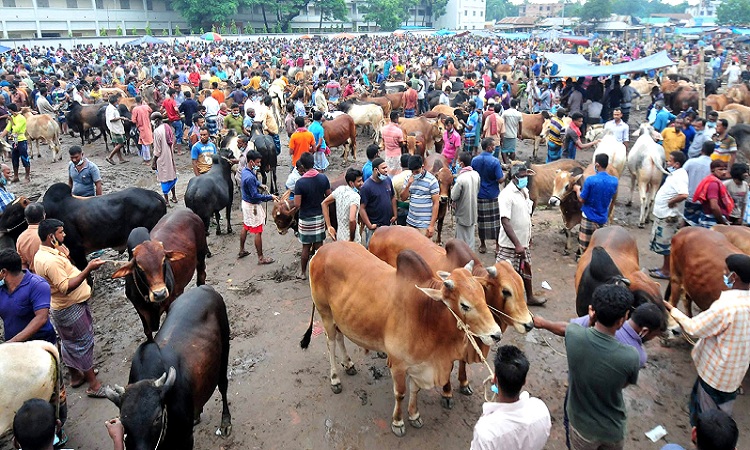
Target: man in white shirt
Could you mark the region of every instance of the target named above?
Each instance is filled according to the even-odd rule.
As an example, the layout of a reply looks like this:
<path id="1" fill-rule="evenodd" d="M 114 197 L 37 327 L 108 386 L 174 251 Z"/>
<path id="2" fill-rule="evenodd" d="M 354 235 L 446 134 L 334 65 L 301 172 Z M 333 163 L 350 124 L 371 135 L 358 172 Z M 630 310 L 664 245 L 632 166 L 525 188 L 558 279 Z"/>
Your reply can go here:
<path id="1" fill-rule="evenodd" d="M 549 437 L 551 426 L 550 412 L 542 400 L 530 396 L 527 391 L 522 391 L 530 365 L 528 360 L 522 351 L 514 345 L 499 346 L 495 359 L 495 374 L 493 389 L 497 394 L 496 401 L 483 403 L 483 413 L 474 428 L 471 450 L 497 450 L 502 449 L 525 450 L 539 450 L 543 449 Z"/>
<path id="2" fill-rule="evenodd" d="M 740 76 L 742 71 L 741 70 L 737 63 L 733 61 L 731 65 L 728 67 L 724 73 L 727 77 L 727 86 L 732 88 L 732 86 L 740 83 Z"/>
<path id="3" fill-rule="evenodd" d="M 688 198 L 689 190 L 688 172 L 683 168 L 687 158 L 682 151 L 673 151 L 669 156 L 667 163 L 668 169 L 671 173 L 656 194 L 653 212 L 654 219 L 651 236 L 650 251 L 663 256 L 663 263 L 661 268 L 650 269 L 649 273 L 654 279 L 670 279 L 670 263 L 671 239 L 678 230 L 684 201 Z"/>
<path id="4" fill-rule="evenodd" d="M 714 150 L 714 145 L 713 141 L 709 139 L 703 145 L 700 156 L 694 158 L 690 158 L 683 166 L 688 175 L 689 189 L 688 198 L 685 203 L 684 212 L 684 218 L 687 223 L 692 226 L 697 225 L 702 209 L 700 202 L 693 202 L 692 200 L 698 186 L 703 179 L 711 173 L 710 165 L 712 160 L 710 156 Z"/>
<path id="5" fill-rule="evenodd" d="M 624 144 L 628 149 L 629 139 L 629 125 L 622 120 L 623 114 L 621 108 L 615 108 L 613 111 L 613 119 L 607 122 L 604 127 L 604 130 L 610 130 L 619 143 Z"/>
<path id="6" fill-rule="evenodd" d="M 450 105 L 450 100 L 449 95 L 451 94 L 452 90 L 451 86 L 447 85 L 443 90 L 441 93 L 439 100 L 439 104 L 444 105 Z"/>
<path id="7" fill-rule="evenodd" d="M 113 165 L 115 164 L 113 158 L 116 154 L 120 163 L 128 162 L 121 154 L 121 150 L 125 142 L 125 134 L 123 121 L 127 119 L 120 116 L 118 106 L 120 99 L 119 94 L 114 94 L 108 98 L 109 104 L 105 110 L 105 116 L 106 124 L 110 132 L 112 143 L 114 148 L 105 160 L 109 163 Z"/>
<path id="8" fill-rule="evenodd" d="M 206 109 L 206 125 L 208 129 L 211 136 L 215 136 L 218 132 L 218 128 L 217 117 L 219 112 L 220 106 L 219 102 L 211 95 L 211 91 L 205 89 L 203 92 L 204 99 L 202 104 Z"/>

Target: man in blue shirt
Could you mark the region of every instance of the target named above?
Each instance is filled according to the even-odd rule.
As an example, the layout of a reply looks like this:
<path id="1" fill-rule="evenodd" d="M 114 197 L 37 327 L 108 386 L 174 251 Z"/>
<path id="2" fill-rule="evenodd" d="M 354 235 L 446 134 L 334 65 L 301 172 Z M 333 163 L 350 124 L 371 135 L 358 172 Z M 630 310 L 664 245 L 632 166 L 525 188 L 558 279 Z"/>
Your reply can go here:
<path id="1" fill-rule="evenodd" d="M 474 100 L 469 100 L 468 105 L 471 112 L 465 124 L 465 130 L 464 135 L 465 139 L 464 144 L 464 151 L 474 154 L 473 151 L 476 146 L 476 138 L 478 134 L 479 122 L 479 115 L 480 111 L 478 111 L 477 106 Z"/>
<path id="2" fill-rule="evenodd" d="M 607 173 L 607 169 L 609 162 L 609 156 L 605 154 L 598 154 L 595 158 L 595 175 L 587 177 L 584 181 L 582 189 L 580 185 L 575 185 L 574 189 L 582 205 L 582 216 L 579 234 L 579 257 L 586 249 L 594 232 L 598 229 L 603 227 L 607 223 L 610 205 L 618 189 L 618 178 Z"/>
<path id="3" fill-rule="evenodd" d="M 257 177 L 256 173 L 261 164 L 261 156 L 259 152 L 255 150 L 251 150 L 246 153 L 247 164 L 241 174 L 241 193 L 242 199 L 241 208 L 243 216 L 243 227 L 240 233 L 240 247 L 238 258 L 244 258 L 250 254 L 245 249 L 247 233 L 255 234 L 254 242 L 258 257 L 258 264 L 263 265 L 273 263 L 274 259 L 263 257 L 262 236 L 263 228 L 266 218 L 265 210 L 260 204 L 273 200 L 276 201 L 278 197 L 260 193 L 260 182 Z"/>
<path id="4" fill-rule="evenodd" d="M 324 172 L 327 168 L 329 164 L 326 156 L 327 150 L 327 145 L 324 138 L 324 129 L 321 122 L 323 118 L 323 114 L 320 110 L 313 113 L 313 121 L 308 128 L 308 129 L 313 135 L 315 142 L 315 147 L 313 155 L 314 157 L 314 168 L 319 171 Z"/>
<path id="5" fill-rule="evenodd" d="M 366 179 L 360 191 L 360 207 L 359 214 L 365 227 L 363 245 L 367 248 L 369 245 L 369 241 L 377 227 L 393 225 L 397 218 L 397 203 L 391 179 L 388 176 L 388 166 L 382 158 L 375 157 L 372 161 L 371 176 Z"/>
<path id="6" fill-rule="evenodd" d="M 102 180 L 98 166 L 83 156 L 83 149 L 79 146 L 73 146 L 69 149 L 70 161 L 68 169 L 69 175 L 69 179 L 68 183 L 71 188 L 73 195 L 83 197 L 102 196 Z"/>
<path id="7" fill-rule="evenodd" d="M 191 149 L 191 155 L 192 165 L 195 176 L 198 176 L 209 171 L 213 163 L 212 156 L 218 153 L 217 149 L 214 143 L 209 141 L 209 130 L 204 126 L 199 133 L 199 141 L 194 144 Z"/>
<path id="8" fill-rule="evenodd" d="M 43 340 L 56 344 L 57 340 L 55 332 L 49 318 L 51 295 L 50 286 L 44 278 L 22 269 L 21 258 L 13 248 L 0 251 L 0 275 L 2 282 L 0 289 L 0 313 L 4 326 L 4 338 L 6 342 L 23 342 L 33 340 Z"/>
<path id="9" fill-rule="evenodd" d="M 501 225 L 498 197 L 500 192 L 500 185 L 504 180 L 504 176 L 500 162 L 492 155 L 494 144 L 492 138 L 484 138 L 482 142 L 482 153 L 472 159 L 471 167 L 480 175 L 480 186 L 478 194 L 478 216 L 477 220 L 480 243 L 479 252 L 486 253 L 485 240 L 493 240 L 497 241 Z"/>
<path id="10" fill-rule="evenodd" d="M 671 113 L 664 107 L 665 105 L 663 101 L 659 100 L 654 105 L 657 111 L 653 126 L 657 132 L 661 133 L 676 116 Z"/>
<path id="11" fill-rule="evenodd" d="M 373 160 L 377 158 L 379 154 L 380 149 L 377 144 L 369 144 L 366 150 L 366 156 L 368 160 L 363 166 L 362 170 L 363 174 L 363 180 L 367 181 L 371 177 L 373 173 Z"/>

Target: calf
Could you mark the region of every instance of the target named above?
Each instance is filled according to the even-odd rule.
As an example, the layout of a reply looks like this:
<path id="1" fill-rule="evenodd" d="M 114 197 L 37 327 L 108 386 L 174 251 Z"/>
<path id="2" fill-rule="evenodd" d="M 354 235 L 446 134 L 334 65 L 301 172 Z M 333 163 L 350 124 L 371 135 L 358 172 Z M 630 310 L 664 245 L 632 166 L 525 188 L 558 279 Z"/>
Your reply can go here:
<path id="1" fill-rule="evenodd" d="M 424 167 L 437 178 L 439 186 L 439 195 L 440 195 L 435 234 L 437 244 L 441 244 L 441 236 L 445 217 L 447 213 L 448 205 L 450 201 L 450 191 L 454 180 L 446 158 L 441 153 L 434 153 L 425 159 Z"/>
<path id="2" fill-rule="evenodd" d="M 643 228 L 651 212 L 656 194 L 661 184 L 664 174 L 670 175 L 663 167 L 665 162 L 663 148 L 652 139 L 653 129 L 649 124 L 645 123 L 633 135 L 641 135 L 633 145 L 627 157 L 627 163 L 631 178 L 631 187 L 629 200 L 627 206 L 632 205 L 632 200 L 637 182 L 641 205 L 638 228 Z"/>
<path id="3" fill-rule="evenodd" d="M 541 136 L 545 122 L 549 120 L 550 116 L 547 112 L 543 112 L 535 114 L 528 114 L 522 113 L 522 122 L 521 139 L 533 139 L 533 148 L 532 159 L 536 160 L 540 142 L 541 142 Z"/>
<path id="4" fill-rule="evenodd" d="M 123 251 L 126 247 L 128 238 L 132 230 L 139 227 L 152 229 L 166 213 L 167 206 L 162 195 L 150 190 L 132 187 L 117 192 L 90 198 L 73 197 L 69 185 L 62 183 L 55 183 L 46 191 L 43 201 L 46 217 L 61 220 L 64 224 L 66 236 L 65 243 L 70 252 L 70 259 L 82 271 L 87 265 L 86 255 L 94 251 L 111 248 Z"/>
<path id="5" fill-rule="evenodd" d="M 718 299 L 722 291 L 727 289 L 723 281 L 726 265 L 725 260 L 728 255 L 743 253 L 741 249 L 732 244 L 722 233 L 699 227 L 687 227 L 678 231 L 672 239 L 670 258 L 671 277 L 665 296 L 673 306 L 677 306 L 684 291 L 686 314 L 692 318 L 692 305 L 693 301 L 702 310 L 708 309 L 713 302 Z"/>
<path id="6" fill-rule="evenodd" d="M 298 227 L 298 212 L 292 212 L 293 208 L 293 202 L 290 198 L 292 191 L 288 189 L 278 200 L 274 200 L 274 204 L 272 212 L 272 217 L 280 235 L 284 235 L 291 229 L 293 229 L 296 236 Z"/>
<path id="7" fill-rule="evenodd" d="M 442 142 L 444 129 L 443 122 L 439 118 L 429 119 L 422 116 L 417 118 L 399 118 L 399 124 L 405 136 L 413 135 L 414 136 L 421 136 L 424 143 L 424 150 L 432 149 L 435 150 L 437 142 Z"/>
<path id="8" fill-rule="evenodd" d="M 76 101 L 72 101 L 66 114 L 66 120 L 71 130 L 78 132 L 81 137 L 81 145 L 85 145 L 85 137 L 87 130 L 96 128 L 100 130 L 100 134 L 88 140 L 89 143 L 96 141 L 99 137 L 104 137 L 106 151 L 109 151 L 106 136 L 108 129 L 106 122 L 105 112 L 107 105 L 88 105 L 84 106 Z"/>
<path id="9" fill-rule="evenodd" d="M 529 198 L 532 200 L 534 209 L 539 204 L 548 204 L 553 194 L 554 188 L 554 183 L 557 173 L 564 171 L 569 172 L 575 169 L 583 170 L 583 166 L 578 162 L 574 160 L 565 158 L 546 164 L 532 164 L 528 162 L 525 163 L 529 174 L 528 188 L 529 192 Z"/>
<path id="10" fill-rule="evenodd" d="M 23 196 L 18 196 L 11 204 L 6 207 L 5 211 L 0 214 L 0 249 L 15 249 L 17 240 L 21 233 L 28 228 L 24 213 L 26 208 L 33 200 Z"/>
<path id="11" fill-rule="evenodd" d="M 46 114 L 33 114 L 29 108 L 23 108 L 22 112 L 27 121 L 26 132 L 26 136 L 36 147 L 37 157 L 41 157 L 40 149 L 40 141 L 43 140 L 48 144 L 52 155 L 53 162 L 57 160 L 62 160 L 62 154 L 60 146 L 60 128 L 56 119 Z M 30 156 L 33 156 L 33 147 L 29 151 Z"/>
<path id="12" fill-rule="evenodd" d="M 193 428 L 200 420 L 200 414 L 218 386 L 222 399 L 222 424 L 215 434 L 225 436 L 230 435 L 232 426 L 227 397 L 230 328 L 224 299 L 210 286 L 200 286 L 187 291 L 175 301 L 162 327 L 153 340 L 139 345 L 133 357 L 127 387 L 106 387 L 106 396 L 119 408 L 121 420 L 127 436 L 126 445 L 127 449 L 181 449 L 190 450 L 194 448 Z"/>
<path id="13" fill-rule="evenodd" d="M 133 304 L 141 319 L 146 337 L 152 340 L 152 333 L 158 330 L 160 317 L 183 292 L 195 273 L 197 273 L 196 285 L 205 285 L 206 273 L 206 257 L 210 255 L 206 239 L 203 222 L 196 214 L 187 209 L 179 209 L 161 218 L 149 235 L 146 228 L 137 228 L 132 231 L 128 240 L 129 261 L 113 273 L 112 278 L 126 278 L 126 296 Z"/>
<path id="14" fill-rule="evenodd" d="M 227 223 L 227 233 L 232 233 L 230 216 L 234 192 L 231 173 L 231 163 L 225 156 L 213 155 L 212 160 L 213 164 L 209 171 L 199 176 L 190 179 L 184 197 L 186 206 L 198 215 L 204 223 L 206 236 L 208 235 L 211 215 L 215 215 L 217 225 L 216 234 L 221 235 L 220 216 L 220 210 L 226 208 L 225 215 Z"/>
<path id="15" fill-rule="evenodd" d="M 346 164 L 350 153 L 356 161 L 356 126 L 352 117 L 347 114 L 343 114 L 330 120 L 324 120 L 322 124 L 324 131 L 324 138 L 329 148 L 335 147 L 344 146 L 344 150 L 342 156 Z M 348 148 L 345 146 L 348 142 Z"/>

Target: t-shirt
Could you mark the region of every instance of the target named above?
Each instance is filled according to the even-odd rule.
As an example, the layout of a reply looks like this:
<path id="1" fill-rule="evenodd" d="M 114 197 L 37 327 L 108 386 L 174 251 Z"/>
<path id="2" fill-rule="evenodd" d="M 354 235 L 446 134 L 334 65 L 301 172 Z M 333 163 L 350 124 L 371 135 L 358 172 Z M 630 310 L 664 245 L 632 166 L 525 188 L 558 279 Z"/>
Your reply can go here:
<path id="1" fill-rule="evenodd" d="M 31 321 L 35 317 L 35 312 L 41 309 L 49 309 L 51 296 L 50 287 L 45 279 L 25 270 L 22 281 L 13 293 L 9 293 L 6 285 L 0 288 L 0 313 L 4 326 L 4 340 L 9 340 L 22 331 Z M 56 334 L 49 319 L 29 340 L 45 340 L 52 343 L 56 343 Z"/>
<path id="2" fill-rule="evenodd" d="M 289 141 L 289 146 L 292 151 L 292 159 L 291 163 L 295 167 L 297 162 L 303 153 L 310 152 L 310 148 L 314 148 L 315 143 L 315 139 L 312 133 L 306 129 L 299 129 L 293 133 Z"/>
<path id="3" fill-rule="evenodd" d="M 497 198 L 500 192 L 499 181 L 503 176 L 502 168 L 498 159 L 493 156 L 490 152 L 483 152 L 472 159 L 471 167 L 480 175 L 480 188 L 478 194 L 478 199 L 492 199 Z"/>
<path id="4" fill-rule="evenodd" d="M 737 185 L 734 180 L 730 179 L 724 181 L 724 185 L 725 185 L 729 194 L 732 198 L 734 202 L 734 208 L 730 214 L 730 217 L 735 218 L 742 218 L 744 211 L 740 210 L 748 193 L 748 182 L 742 181 L 740 185 Z"/>
<path id="5" fill-rule="evenodd" d="M 330 183 L 328 179 L 325 175 L 319 173 L 312 177 L 307 177 L 303 175 L 295 184 L 294 192 L 295 196 L 302 195 L 302 202 L 299 212 L 300 219 L 308 219 L 323 215 L 321 204 L 327 195 L 327 191 L 330 190 Z"/>
<path id="6" fill-rule="evenodd" d="M 324 129 L 319 122 L 314 121 L 309 125 L 308 131 L 313 135 L 316 145 L 320 142 L 320 149 L 322 150 L 328 148 L 324 138 Z"/>
<path id="7" fill-rule="evenodd" d="M 711 173 L 710 167 L 711 161 L 710 156 L 702 155 L 698 157 L 689 159 L 685 164 L 684 168 L 688 175 L 689 181 L 689 201 L 692 201 L 695 191 L 702 180 Z"/>
<path id="8" fill-rule="evenodd" d="M 85 159 L 85 167 L 79 172 L 76 168 L 75 164 L 69 161 L 69 175 L 73 182 L 72 194 L 76 196 L 87 197 L 91 197 L 95 196 L 95 183 L 102 180 L 99 169 L 95 164 L 87 159 Z"/>
<path id="9" fill-rule="evenodd" d="M 354 204 L 357 208 L 356 226 L 354 236 L 354 242 L 360 242 L 360 238 L 358 214 L 361 199 L 359 194 L 348 186 L 340 186 L 333 191 L 332 194 L 335 200 L 338 226 L 336 237 L 338 241 L 349 241 L 350 237 L 349 218 L 350 210 L 350 206 Z"/>
<path id="10" fill-rule="evenodd" d="M 434 175 L 424 170 L 421 175 L 415 175 L 415 180 L 409 188 L 409 210 L 407 218 L 407 225 L 422 229 L 429 228 L 432 215 L 433 204 L 432 195 L 439 195 L 439 185 L 437 180 Z"/>
<path id="11" fill-rule="evenodd" d="M 730 160 L 732 155 L 737 153 L 737 147 L 735 139 L 728 134 L 724 138 L 718 142 L 714 151 L 711 155 L 711 160 L 720 160 L 728 163 Z"/>
<path id="12" fill-rule="evenodd" d="M 400 157 L 401 153 L 400 141 L 404 140 L 402 129 L 396 124 L 390 123 L 381 129 L 381 133 L 386 157 L 391 158 Z"/>
<path id="13" fill-rule="evenodd" d="M 618 179 L 604 171 L 600 171 L 596 175 L 590 176 L 585 179 L 580 197 L 585 201 L 582 207 L 582 212 L 586 218 L 599 224 L 605 224 L 608 219 L 608 209 L 614 195 L 617 191 L 618 185 Z"/>
<path id="14" fill-rule="evenodd" d="M 533 203 L 529 196 L 528 189 L 519 190 L 515 184 L 511 183 L 503 189 L 498 198 L 499 209 L 500 217 L 509 219 L 512 228 L 519 242 L 525 249 L 529 247 L 531 235 L 531 216 Z M 507 235 L 504 228 L 501 227 L 497 244 L 502 247 L 513 248 L 514 244 Z"/>
<path id="15" fill-rule="evenodd" d="M 645 367 L 647 360 L 647 355 L 643 347 L 643 340 L 635 331 L 628 321 L 626 321 L 621 328 L 616 331 L 615 337 L 620 343 L 633 347 L 638 352 L 639 356 L 640 366 Z M 591 326 L 591 318 L 587 315 L 569 320 L 570 323 L 577 324 L 585 328 Z"/>
<path id="16" fill-rule="evenodd" d="M 382 181 L 378 182 L 369 177 L 360 190 L 360 203 L 365 207 L 365 211 L 371 223 L 380 226 L 388 226 L 393 215 L 393 208 L 391 200 L 394 196 L 393 186 L 390 177 Z"/>
<path id="17" fill-rule="evenodd" d="M 604 130 L 611 130 L 614 136 L 619 143 L 629 142 L 629 127 L 627 123 L 622 121 L 618 125 L 613 119 L 605 123 Z"/>
<path id="18" fill-rule="evenodd" d="M 682 194 L 689 195 L 689 185 L 688 174 L 683 167 L 674 171 L 671 175 L 667 177 L 664 183 L 655 196 L 653 214 L 655 217 L 663 219 L 670 217 L 678 217 L 684 206 L 684 202 L 680 202 L 671 209 L 667 204 L 675 197 Z"/>
<path id="19" fill-rule="evenodd" d="M 120 135 L 124 135 L 124 123 L 120 120 L 112 120 L 114 119 L 118 119 L 121 117 L 117 107 L 111 104 L 106 107 L 105 112 L 106 124 L 111 133 Z"/>
<path id="20" fill-rule="evenodd" d="M 555 116 L 550 118 L 549 132 L 548 139 L 554 144 L 562 147 L 563 141 L 563 130 L 566 128 L 563 120 Z"/>
<path id="21" fill-rule="evenodd" d="M 517 138 L 519 125 L 523 121 L 523 117 L 521 113 L 515 109 L 507 109 L 502 113 L 502 117 L 504 121 L 505 125 L 505 132 L 504 137 L 513 139 Z"/>
<path id="22" fill-rule="evenodd" d="M 565 340 L 569 373 L 569 387 L 566 407 L 571 426 L 587 440 L 600 440 L 606 442 L 617 442 L 623 440 L 626 434 L 626 410 L 621 390 L 628 384 L 636 384 L 640 365 L 639 356 L 636 350 L 619 342 L 613 337 L 592 328 L 584 328 L 576 324 L 569 324 L 566 328 Z"/>
<path id="23" fill-rule="evenodd" d="M 197 161 L 198 170 L 200 174 L 205 173 L 210 170 L 213 162 L 212 160 L 212 156 L 217 153 L 216 146 L 210 141 L 204 144 L 200 140 L 191 147 L 191 159 Z"/>

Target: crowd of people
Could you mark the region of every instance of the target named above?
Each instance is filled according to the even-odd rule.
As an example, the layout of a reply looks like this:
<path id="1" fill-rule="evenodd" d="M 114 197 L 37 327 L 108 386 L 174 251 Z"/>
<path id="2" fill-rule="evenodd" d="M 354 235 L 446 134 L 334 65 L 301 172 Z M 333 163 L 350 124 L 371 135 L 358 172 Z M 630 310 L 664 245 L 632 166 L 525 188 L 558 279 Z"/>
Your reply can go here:
<path id="1" fill-rule="evenodd" d="M 456 81 L 466 90 L 466 120 L 446 118 L 442 152 L 454 174 L 450 190 L 456 237 L 483 255 L 488 251 L 487 241 L 495 241 L 494 259 L 507 260 L 522 277 L 528 306 L 543 306 L 547 300 L 533 294 L 531 252 L 533 207 L 528 188 L 531 171 L 515 159 L 524 124 L 521 110 L 551 114 L 546 162 L 576 158 L 576 152 L 599 144 L 585 139 L 586 127 L 600 122 L 623 144 L 629 147 L 632 101 L 640 96 L 627 79 L 555 79 L 557 67 L 540 56 L 542 51 L 575 51 L 563 41 L 515 41 L 469 36 L 460 39 L 410 36 L 360 38 L 349 41 L 264 39 L 254 42 L 199 43 L 191 41 L 156 47 L 80 46 L 73 49 L 35 47 L 15 49 L 2 61 L 0 81 L 0 139 L 12 136 L 12 169 L 3 164 L 0 179 L 0 211 L 15 200 L 7 185 L 18 181 L 21 164 L 29 181 L 31 172 L 22 107 L 52 116 L 66 133 L 65 104 L 106 102 L 105 118 L 114 148 L 103 160 L 112 165 L 125 162 L 126 125 L 137 130 L 138 158 L 155 172 L 167 207 L 177 202 L 177 158 L 188 152 L 194 177 L 209 172 L 223 136 L 233 131 L 240 157 L 236 158 L 243 222 L 237 258 L 247 257 L 246 236 L 252 234 L 259 265 L 275 262 L 263 252 L 264 202 L 279 201 L 260 181 L 261 154 L 250 145 L 252 135 L 270 135 L 277 155 L 289 156 L 287 187 L 302 249 L 297 279 L 306 279 L 308 260 L 326 239 L 358 242 L 367 247 L 376 228 L 394 225 L 411 226 L 430 239 L 435 235 L 440 201 L 440 180 L 426 168 L 423 156 L 403 153 L 404 136 L 397 120 L 427 112 L 427 93 L 439 90 L 439 104 L 450 104 Z M 602 286 L 593 293 L 587 316 L 559 323 L 535 314 L 534 326 L 565 337 L 569 374 L 565 406 L 565 428 L 569 449 L 625 449 L 627 415 L 622 388 L 635 383 L 647 357 L 643 344 L 666 331 L 666 317 L 655 304 L 634 307 L 633 295 L 623 286 Z M 29 229 L 19 237 L 16 250 L 0 250 L 0 309 L 7 343 L 39 339 L 61 344 L 63 361 L 69 370 L 72 389 L 86 384 L 88 397 L 105 397 L 93 360 L 94 326 L 88 303 L 92 292 L 86 278 L 105 262 L 94 258 L 82 272 L 68 260 L 63 223 L 46 217 L 42 205 L 34 202 L 24 210 Z M 705 119 L 693 111 L 668 111 L 657 89 L 652 95 L 648 119 L 662 138 L 669 174 L 657 194 L 650 250 L 664 257 L 662 266 L 649 271 L 653 278 L 669 279 L 671 237 L 682 227 L 748 223 L 748 165 L 737 161 L 737 144 L 729 134 L 727 121 L 710 113 Z M 667 304 L 673 318 L 690 334 L 701 339 L 692 354 L 699 375 L 690 398 L 691 439 L 699 449 L 733 450 L 739 437 L 731 408 L 750 360 L 750 256 L 733 255 L 726 259 L 726 290 L 710 308 L 692 319 Z M 546 404 L 523 390 L 531 364 L 519 348 L 503 345 L 495 352 L 495 401 L 486 403 L 474 431 L 472 449 L 544 449 L 552 425 Z M 392 112 L 382 132 L 382 142 L 367 146 L 364 167 L 345 170 L 344 184 L 332 190 L 328 176 L 330 150 L 324 138 L 323 115 L 341 99 L 382 87 L 389 79 L 406 83 L 404 113 Z M 609 157 L 600 153 L 593 162 L 596 174 L 575 188 L 583 213 L 579 236 L 579 254 L 585 251 L 595 230 L 606 225 L 619 179 L 607 173 Z M 698 47 L 656 40 L 650 41 L 594 41 L 585 55 L 605 65 L 636 59 L 664 48 L 691 66 L 697 59 Z M 25 449 L 49 449 L 61 424 L 47 402 L 31 401 L 18 412 L 14 426 L 15 439 Z M 98 166 L 76 145 L 69 148 L 68 182 L 75 196 L 102 196 L 102 179 Z M 717 56 L 710 62 L 714 77 L 727 76 L 730 83 L 738 83 L 743 55 L 716 44 Z M 290 92 L 294 72 L 308 68 L 312 90 L 309 101 L 301 94 L 289 97 L 282 121 L 274 109 L 273 91 Z M 511 96 L 511 80 L 494 76 L 494 66 L 507 63 L 527 85 L 525 101 Z M 127 118 L 118 106 L 127 96 L 101 92 L 117 85 L 134 100 Z M 122 427 L 117 420 L 106 423 L 117 448 L 122 448 Z M 335 203 L 337 228 L 328 211 Z M 280 134 L 285 130 L 289 143 L 283 149 Z"/>

